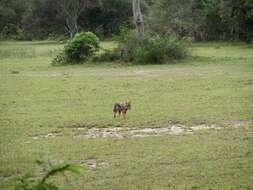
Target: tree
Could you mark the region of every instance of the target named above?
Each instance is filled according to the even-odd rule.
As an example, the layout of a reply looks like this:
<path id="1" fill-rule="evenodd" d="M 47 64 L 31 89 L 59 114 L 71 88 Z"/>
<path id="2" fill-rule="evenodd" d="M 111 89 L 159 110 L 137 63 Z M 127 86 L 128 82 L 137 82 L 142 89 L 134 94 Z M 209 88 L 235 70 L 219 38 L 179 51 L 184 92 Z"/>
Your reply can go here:
<path id="1" fill-rule="evenodd" d="M 100 6 L 95 6 L 89 7 L 83 11 L 83 12 L 79 18 L 80 27 L 85 28 L 83 29 L 88 30 L 94 32 L 100 36 L 102 37 L 105 36 L 112 36 L 116 34 L 119 34 L 121 26 L 132 26 L 132 0 L 100 0 L 99 5 Z"/>
<path id="2" fill-rule="evenodd" d="M 28 6 L 29 1 L 19 0 L 0 0 L 0 33 L 4 33 L 7 35 L 11 35 L 16 34 L 16 30 L 20 27 L 21 27 L 21 23 L 22 19 L 26 13 Z"/>
<path id="3" fill-rule="evenodd" d="M 238 39 L 249 42 L 253 40 L 253 0 L 155 0 L 151 5 L 148 17 L 149 29 L 153 32 L 162 34 L 175 35 L 179 37 L 183 37 L 187 36 L 199 41 L 216 40 L 226 40 L 230 39 L 234 40 L 238 40 Z"/>
<path id="4" fill-rule="evenodd" d="M 59 11 L 65 19 L 66 23 L 65 22 L 65 27 L 69 34 L 71 38 L 78 32 L 79 28 L 78 20 L 81 14 L 87 7 L 95 5 L 98 1 L 94 0 L 57 0 L 58 5 L 59 7 Z"/>
<path id="5" fill-rule="evenodd" d="M 140 0 L 133 0 L 132 4 L 133 8 L 133 13 L 134 23 L 136 27 L 137 32 L 140 38 L 144 36 L 144 21 L 142 13 L 141 14 Z"/>
<path id="6" fill-rule="evenodd" d="M 253 40 L 253 0 L 223 0 L 223 5 L 221 8 L 221 16 L 222 20 L 224 23 L 228 23 L 228 34 L 233 37 L 237 39 L 243 40 L 247 42 L 249 42 Z"/>
<path id="7" fill-rule="evenodd" d="M 46 38 L 51 35 L 52 36 L 56 36 L 64 34 L 64 27 L 65 19 L 59 13 L 58 9 L 58 5 L 55 1 L 51 0 L 32 0 L 31 3 L 31 10 L 28 12 L 27 10 L 27 14 L 22 20 L 22 26 L 32 39 L 42 39 Z"/>

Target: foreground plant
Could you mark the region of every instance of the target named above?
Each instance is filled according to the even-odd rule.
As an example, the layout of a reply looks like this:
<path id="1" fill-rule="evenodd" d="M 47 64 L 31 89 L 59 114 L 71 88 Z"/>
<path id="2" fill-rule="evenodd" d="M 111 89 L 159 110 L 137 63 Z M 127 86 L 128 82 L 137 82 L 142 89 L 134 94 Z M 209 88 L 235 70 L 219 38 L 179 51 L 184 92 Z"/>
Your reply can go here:
<path id="1" fill-rule="evenodd" d="M 37 179 L 34 173 L 30 173 L 30 172 L 25 173 L 18 179 L 18 183 L 15 188 L 15 190 L 60 190 L 60 189 L 57 185 L 52 183 L 53 182 L 48 182 L 49 178 L 61 174 L 65 174 L 65 172 L 70 172 L 76 174 L 81 174 L 82 169 L 84 169 L 80 166 L 71 164 L 62 164 L 52 165 L 51 163 L 47 164 L 45 162 L 41 161 L 36 161 L 37 165 L 38 165 L 44 169 L 45 171 L 44 175 L 41 178 Z"/>

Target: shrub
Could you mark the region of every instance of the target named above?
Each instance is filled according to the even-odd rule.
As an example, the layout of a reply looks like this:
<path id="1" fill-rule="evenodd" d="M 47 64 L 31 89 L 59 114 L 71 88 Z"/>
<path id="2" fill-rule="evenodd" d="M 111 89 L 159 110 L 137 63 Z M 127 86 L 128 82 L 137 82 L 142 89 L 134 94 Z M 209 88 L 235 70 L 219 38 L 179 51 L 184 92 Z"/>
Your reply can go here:
<path id="1" fill-rule="evenodd" d="M 94 34 L 90 32 L 83 32 L 81 33 L 77 33 L 74 38 L 67 42 L 67 43 L 64 48 L 63 52 L 62 52 L 56 56 L 52 62 L 52 65 L 73 64 L 80 63 L 93 55 L 94 55 L 95 52 L 99 50 L 99 41 L 98 37 Z"/>
<path id="2" fill-rule="evenodd" d="M 127 61 L 138 63 L 153 63 L 158 64 L 167 62 L 171 60 L 176 60 L 184 58 L 187 54 L 187 52 L 186 43 L 182 40 L 176 39 L 178 38 L 166 37 L 157 36 L 151 37 L 144 37 L 143 39 L 139 39 L 134 36 L 136 35 L 129 35 L 123 42 L 120 47 L 120 49 L 122 56 L 122 60 Z"/>
<path id="3" fill-rule="evenodd" d="M 67 57 L 70 61 L 74 61 L 77 62 L 85 60 L 90 56 L 94 54 L 99 48 L 99 41 L 98 37 L 94 34 L 90 32 L 83 32 L 81 33 L 77 33 L 73 39 L 67 43 L 68 44 L 64 47 L 64 51 Z"/>
<path id="4" fill-rule="evenodd" d="M 4 40 L 8 39 L 13 40 L 30 40 L 30 38 L 28 34 L 29 33 L 26 33 L 24 29 L 20 27 L 13 24 L 9 24 L 5 26 L 4 26 L 1 32 L 0 33 L 0 39 L 4 39 Z"/>
<path id="5" fill-rule="evenodd" d="M 116 51 L 108 50 L 103 53 L 95 57 L 94 57 L 93 61 L 96 62 L 110 62 L 117 61 L 121 59 L 121 56 L 120 51 Z"/>
<path id="6" fill-rule="evenodd" d="M 66 65 L 64 64 L 73 63 L 69 61 L 68 61 L 67 57 L 64 52 L 60 52 L 60 53 L 56 55 L 56 56 L 51 63 L 53 66 Z"/>
<path id="7" fill-rule="evenodd" d="M 99 56 L 95 61 L 113 61 L 120 60 L 126 62 L 130 62 L 146 64 L 158 64 L 165 63 L 171 61 L 185 58 L 187 55 L 187 47 L 190 43 L 190 39 L 179 39 L 174 37 L 164 36 L 151 36 L 149 35 L 142 38 L 137 38 L 135 32 L 128 32 L 124 31 L 120 37 L 120 43 L 119 47 L 113 51 L 107 51 Z"/>

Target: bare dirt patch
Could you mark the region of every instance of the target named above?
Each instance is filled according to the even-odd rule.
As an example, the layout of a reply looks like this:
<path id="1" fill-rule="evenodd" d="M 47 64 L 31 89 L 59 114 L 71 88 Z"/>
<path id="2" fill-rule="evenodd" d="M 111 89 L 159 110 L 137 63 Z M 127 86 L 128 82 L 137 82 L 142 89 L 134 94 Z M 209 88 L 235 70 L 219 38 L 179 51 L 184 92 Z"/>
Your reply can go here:
<path id="1" fill-rule="evenodd" d="M 87 166 L 91 169 L 95 170 L 96 169 L 105 168 L 109 166 L 109 163 L 105 162 L 99 162 L 98 160 L 94 159 L 88 159 L 86 160 L 80 161 L 80 164 L 86 166 Z"/>
<path id="2" fill-rule="evenodd" d="M 225 123 L 226 125 L 231 126 L 237 128 L 244 127 L 248 127 L 252 125 L 253 125 L 253 121 L 247 121 L 233 120 L 235 121 L 230 121 Z"/>
<path id="3" fill-rule="evenodd" d="M 96 138 L 125 138 L 123 137 L 137 138 L 153 136 L 173 135 L 188 134 L 194 133 L 194 131 L 210 129 L 218 130 L 222 129 L 222 127 L 218 127 L 214 125 L 208 125 L 204 124 L 195 126 L 188 127 L 180 124 L 176 124 L 171 126 L 158 128 L 133 128 L 125 127 L 119 128 L 121 127 L 101 128 L 91 128 L 86 131 L 83 135 L 79 134 L 78 133 L 77 137 Z M 80 130 L 78 127 L 76 130 Z"/>
<path id="4" fill-rule="evenodd" d="M 176 73 L 182 75 L 187 75 L 191 73 L 187 72 L 189 71 L 182 68 L 178 69 L 174 69 L 173 72 L 169 69 L 138 69 L 124 70 L 124 72 L 119 72 L 118 69 L 111 69 L 106 72 L 102 69 L 101 70 L 97 69 L 87 68 L 86 70 L 74 69 L 70 69 L 67 71 L 62 70 L 48 71 L 21 71 L 23 72 L 16 71 L 8 73 L 0 73 L 0 75 L 7 75 L 18 74 L 18 76 L 27 77 L 41 77 L 39 78 L 46 77 L 65 77 L 86 76 L 98 76 L 103 77 L 101 76 L 130 77 L 154 77 L 167 74 L 174 74 Z"/>
<path id="5" fill-rule="evenodd" d="M 85 137 L 90 138 L 105 138 L 110 137 L 123 138 L 125 136 L 125 132 L 131 129 L 129 128 L 123 128 L 116 127 L 112 128 L 94 128 L 88 129 L 87 134 L 86 132 Z"/>
<path id="6" fill-rule="evenodd" d="M 224 126 L 220 125 L 210 124 L 201 124 L 189 126 L 184 125 L 180 124 L 169 124 L 165 127 L 152 127 L 140 128 L 136 127 L 118 126 L 108 126 L 98 127 L 94 124 L 88 124 L 84 125 L 78 124 L 66 127 L 71 131 L 71 135 L 75 138 L 85 138 L 89 139 L 104 138 L 116 138 L 120 139 L 125 138 L 141 138 L 153 136 L 176 135 L 189 134 L 193 134 L 198 131 L 203 130 L 214 130 L 216 131 L 224 129 L 225 126 L 237 128 L 244 127 L 248 127 L 253 125 L 253 121 L 231 121 L 224 124 Z M 50 133 L 46 134 L 37 135 L 32 137 L 33 140 L 44 139 L 50 139 L 58 137 L 63 135 L 60 130 L 58 131 L 54 131 Z"/>
<path id="7" fill-rule="evenodd" d="M 59 131 L 54 131 L 46 134 L 42 134 L 33 136 L 32 137 L 33 140 L 44 139 L 57 138 L 55 137 L 63 136 L 63 134 Z"/>
<path id="8" fill-rule="evenodd" d="M 109 127 L 99 128 L 95 127 L 86 129 L 78 127 L 79 128 L 75 128 L 75 130 L 85 130 L 83 134 L 77 133 L 79 134 L 75 137 L 96 138 L 120 138 L 118 139 L 125 138 L 139 138 L 153 136 L 175 135 L 188 134 L 192 134 L 195 132 L 202 130 L 214 130 L 216 131 L 221 130 L 226 126 L 231 126 L 235 128 L 242 127 L 247 127 L 253 125 L 253 121 L 231 121 L 233 122 L 228 122 L 223 126 L 212 124 L 201 124 L 190 126 L 188 126 L 180 124 L 168 124 L 170 125 L 166 127 L 152 128 L 141 128 L 119 127 Z"/>

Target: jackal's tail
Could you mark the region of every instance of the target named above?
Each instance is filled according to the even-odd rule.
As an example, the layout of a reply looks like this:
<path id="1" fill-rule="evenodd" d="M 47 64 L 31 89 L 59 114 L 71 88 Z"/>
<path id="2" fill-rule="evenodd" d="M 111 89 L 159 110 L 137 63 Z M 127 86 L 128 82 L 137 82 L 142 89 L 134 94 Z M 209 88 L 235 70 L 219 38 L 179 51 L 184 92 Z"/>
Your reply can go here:
<path id="1" fill-rule="evenodd" d="M 118 108 L 117 104 L 114 104 L 113 108 L 113 112 L 117 112 Z"/>

